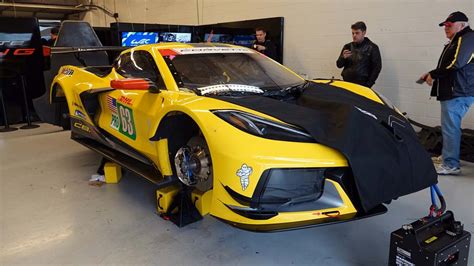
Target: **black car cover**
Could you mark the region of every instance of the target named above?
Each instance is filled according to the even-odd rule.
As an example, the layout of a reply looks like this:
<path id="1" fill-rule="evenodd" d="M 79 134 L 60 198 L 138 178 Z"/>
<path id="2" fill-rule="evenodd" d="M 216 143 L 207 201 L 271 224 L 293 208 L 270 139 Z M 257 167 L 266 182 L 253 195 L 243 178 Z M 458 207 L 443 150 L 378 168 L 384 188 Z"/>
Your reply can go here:
<path id="1" fill-rule="evenodd" d="M 243 96 L 239 97 L 221 96 L 215 98 L 226 101 L 264 113 L 287 123 L 298 126 L 306 130 L 317 142 L 335 149 L 345 155 L 353 172 L 357 189 L 363 209 L 367 211 L 380 204 L 398 197 L 421 190 L 437 183 L 437 175 L 429 155 L 419 142 L 416 134 L 408 121 L 401 115 L 385 105 L 373 101 L 367 98 L 341 88 L 327 84 L 311 82 L 304 90 L 297 94 L 296 99 L 289 101 L 259 96 Z"/>

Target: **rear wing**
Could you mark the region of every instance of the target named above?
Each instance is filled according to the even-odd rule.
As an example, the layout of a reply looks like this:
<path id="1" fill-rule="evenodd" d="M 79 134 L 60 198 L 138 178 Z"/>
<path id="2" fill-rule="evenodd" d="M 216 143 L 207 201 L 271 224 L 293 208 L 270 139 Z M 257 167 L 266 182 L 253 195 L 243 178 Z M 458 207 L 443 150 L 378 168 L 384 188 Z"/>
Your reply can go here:
<path id="1" fill-rule="evenodd" d="M 53 47 L 43 46 L 43 54 L 45 58 L 45 70 L 51 70 L 51 61 L 56 57 L 60 58 L 66 56 L 71 56 L 77 60 L 78 64 L 84 67 L 95 65 L 110 65 L 113 60 L 117 54 L 129 48 L 126 47 L 108 46 L 96 47 Z M 64 65 L 69 64 L 71 62 L 64 62 Z"/>
<path id="2" fill-rule="evenodd" d="M 77 53 L 95 52 L 102 51 L 122 51 L 128 49 L 128 47 L 107 46 L 103 46 L 99 47 L 49 47 L 51 50 L 51 54 L 58 54 Z"/>

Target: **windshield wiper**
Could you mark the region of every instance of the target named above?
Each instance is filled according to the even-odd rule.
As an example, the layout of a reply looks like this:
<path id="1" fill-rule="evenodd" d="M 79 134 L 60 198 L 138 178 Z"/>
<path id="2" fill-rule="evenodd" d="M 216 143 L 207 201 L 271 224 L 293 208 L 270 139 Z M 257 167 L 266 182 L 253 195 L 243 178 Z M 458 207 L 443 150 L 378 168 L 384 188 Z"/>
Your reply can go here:
<path id="1" fill-rule="evenodd" d="M 302 83 L 291 86 L 278 90 L 267 90 L 264 94 L 263 96 L 266 96 L 279 98 L 283 98 L 289 95 L 293 95 L 296 93 L 301 93 L 310 83 L 310 81 L 305 81 Z"/>
<path id="2" fill-rule="evenodd" d="M 301 92 L 309 85 L 310 81 L 305 80 L 303 83 L 295 85 L 285 88 L 279 91 L 286 92 L 295 92 L 293 91 L 297 90 Z"/>

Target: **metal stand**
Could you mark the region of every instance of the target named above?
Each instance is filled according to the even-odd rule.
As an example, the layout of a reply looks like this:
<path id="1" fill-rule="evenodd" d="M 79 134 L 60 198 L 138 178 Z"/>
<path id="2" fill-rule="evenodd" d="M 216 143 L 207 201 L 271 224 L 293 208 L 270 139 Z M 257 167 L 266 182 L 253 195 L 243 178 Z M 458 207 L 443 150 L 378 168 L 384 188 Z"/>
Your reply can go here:
<path id="1" fill-rule="evenodd" d="M 39 125 L 35 125 L 31 123 L 31 121 L 28 103 L 26 93 L 25 87 L 25 83 L 24 76 L 20 74 L 20 78 L 22 91 L 24 103 L 24 107 L 26 111 L 26 115 L 27 125 L 21 126 L 20 129 L 31 129 L 39 127 Z"/>
<path id="2" fill-rule="evenodd" d="M 166 217 L 179 227 L 182 227 L 200 220 L 202 219 L 202 217 L 192 200 L 191 191 L 189 188 L 183 185 L 182 189 L 181 189 L 173 199 L 168 209 L 168 211 L 165 215 Z"/>
<path id="3" fill-rule="evenodd" d="M 0 88 L 0 100 L 2 107 L 3 114 L 4 120 L 4 128 L 0 129 L 0 132 L 9 132 L 13 131 L 18 130 L 18 128 L 12 127 L 9 126 L 8 122 L 8 118 L 7 116 L 5 104 L 3 94 L 3 88 Z"/>

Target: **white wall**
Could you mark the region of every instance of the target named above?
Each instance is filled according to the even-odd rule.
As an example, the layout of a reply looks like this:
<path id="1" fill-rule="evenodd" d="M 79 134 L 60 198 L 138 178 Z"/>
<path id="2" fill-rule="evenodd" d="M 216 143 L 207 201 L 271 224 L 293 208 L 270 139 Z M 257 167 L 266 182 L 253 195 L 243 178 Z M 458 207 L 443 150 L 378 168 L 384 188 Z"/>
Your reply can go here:
<path id="1" fill-rule="evenodd" d="M 474 25 L 474 0 L 360 0 L 356 1 L 330 0 L 177 0 L 97 0 L 96 3 L 119 13 L 121 22 L 136 22 L 197 25 L 281 16 L 285 18 L 284 29 L 284 63 L 297 72 L 306 74 L 310 77 L 340 77 L 340 70 L 336 68 L 335 62 L 344 43 L 351 41 L 350 26 L 354 21 L 364 20 L 368 27 L 367 37 L 379 45 L 382 54 L 383 68 L 374 88 L 382 92 L 413 119 L 431 125 L 439 125 L 440 110 L 439 103 L 429 97 L 429 88 L 425 85 L 419 85 L 414 82 L 421 74 L 435 67 L 445 40 L 443 29 L 436 25 L 443 20 L 453 11 L 460 10 L 467 14 Z M 98 12 L 87 14 L 86 19 L 94 25 L 104 26 L 113 21 Z M 463 127 L 474 129 L 474 107 L 464 119 Z"/>

